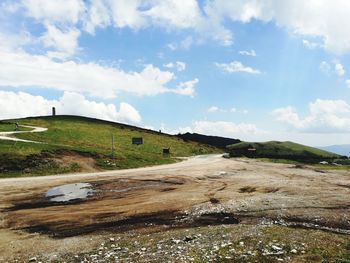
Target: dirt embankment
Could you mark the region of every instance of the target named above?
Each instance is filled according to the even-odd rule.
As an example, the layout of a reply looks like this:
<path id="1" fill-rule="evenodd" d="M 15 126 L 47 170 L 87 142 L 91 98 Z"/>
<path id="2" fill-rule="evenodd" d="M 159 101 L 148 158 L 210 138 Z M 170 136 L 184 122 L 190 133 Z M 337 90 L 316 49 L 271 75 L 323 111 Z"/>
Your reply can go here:
<path id="1" fill-rule="evenodd" d="M 79 172 L 98 172 L 103 170 L 97 166 L 96 161 L 96 156 L 92 156 L 86 153 L 82 153 L 77 151 L 67 150 L 53 150 L 51 151 L 43 151 L 38 154 L 32 154 L 25 157 L 8 154 L 0 155 L 0 173 L 22 173 L 27 174 L 44 173 L 48 171 L 52 173 Z"/>

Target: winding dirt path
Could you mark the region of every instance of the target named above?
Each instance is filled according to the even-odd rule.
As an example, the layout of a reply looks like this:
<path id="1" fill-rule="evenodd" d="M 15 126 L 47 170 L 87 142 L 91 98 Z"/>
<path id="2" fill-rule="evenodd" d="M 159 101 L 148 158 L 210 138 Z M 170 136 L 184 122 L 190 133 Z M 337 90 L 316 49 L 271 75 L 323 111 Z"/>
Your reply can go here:
<path id="1" fill-rule="evenodd" d="M 23 127 L 32 129 L 34 130 L 26 131 L 16 131 L 4 132 L 0 132 L 0 140 L 6 140 L 24 142 L 39 143 L 43 143 L 41 142 L 21 139 L 14 137 L 13 136 L 17 134 L 26 133 L 31 133 L 44 132 L 48 130 L 47 128 L 39 127 L 24 125 L 20 125 L 20 127 Z"/>

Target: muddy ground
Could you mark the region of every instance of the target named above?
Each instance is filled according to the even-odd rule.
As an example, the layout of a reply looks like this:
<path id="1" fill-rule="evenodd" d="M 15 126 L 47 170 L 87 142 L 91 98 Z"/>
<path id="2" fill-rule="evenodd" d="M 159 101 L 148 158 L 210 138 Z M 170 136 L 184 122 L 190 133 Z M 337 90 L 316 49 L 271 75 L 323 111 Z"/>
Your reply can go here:
<path id="1" fill-rule="evenodd" d="M 15 260 L 28 260 L 32 257 L 41 258 L 45 261 L 52 261 L 53 256 L 60 258 L 70 258 L 97 249 L 104 240 L 112 235 L 120 235 L 122 239 L 129 235 L 141 237 L 177 231 L 202 231 L 208 226 L 220 228 L 229 227 L 233 232 L 248 226 L 251 236 L 260 231 L 263 226 L 277 225 L 287 229 L 311 229 L 317 229 L 323 233 L 331 233 L 345 242 L 350 236 L 350 171 L 326 171 L 286 164 L 269 163 L 251 159 L 225 159 L 218 155 L 193 157 L 180 163 L 155 167 L 98 173 L 12 179 L 3 179 L 0 183 L 0 261 Z M 91 187 L 89 195 L 83 199 L 73 199 L 66 202 L 54 202 L 44 195 L 52 187 L 75 183 L 89 183 Z"/>

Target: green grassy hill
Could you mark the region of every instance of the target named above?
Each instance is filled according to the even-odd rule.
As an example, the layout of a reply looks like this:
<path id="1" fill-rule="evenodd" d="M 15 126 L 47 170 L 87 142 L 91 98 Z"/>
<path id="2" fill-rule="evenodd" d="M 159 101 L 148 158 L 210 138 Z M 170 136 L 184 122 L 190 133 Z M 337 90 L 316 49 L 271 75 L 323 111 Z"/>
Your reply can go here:
<path id="1" fill-rule="evenodd" d="M 0 121 L 0 132 L 5 132 L 14 131 L 15 127 L 15 124 L 12 122 L 4 121 Z M 25 127 L 18 127 L 17 131 L 29 131 L 32 129 Z"/>
<path id="2" fill-rule="evenodd" d="M 231 145 L 227 147 L 231 157 L 243 156 L 256 158 L 260 158 L 283 159 L 290 160 L 313 163 L 325 160 L 333 160 L 341 158 L 341 156 L 336 154 L 315 148 L 291 142 L 286 142 L 271 141 L 262 143 L 250 142 L 242 142 L 237 144 Z"/>
<path id="3" fill-rule="evenodd" d="M 6 121 L 6 123 L 0 123 L 0 130 L 10 130 L 9 123 L 17 122 L 21 125 L 29 125 L 49 128 L 48 131 L 40 133 L 27 133 L 15 135 L 19 138 L 34 141 L 44 142 L 41 144 L 6 141 L 0 140 L 0 177 L 46 174 L 79 171 L 79 163 L 72 162 L 68 164 L 61 165 L 56 161 L 65 156 L 79 156 L 96 160 L 97 167 L 104 169 L 115 169 L 140 167 L 175 162 L 178 157 L 221 152 L 217 148 L 192 142 L 186 142 L 174 136 L 123 124 L 76 116 L 56 116 L 54 117 L 37 117 Z M 132 137 L 143 137 L 144 144 L 137 146 L 131 144 Z M 170 147 L 171 158 L 163 157 L 161 149 Z M 112 155 L 112 134 L 115 139 L 115 156 Z"/>

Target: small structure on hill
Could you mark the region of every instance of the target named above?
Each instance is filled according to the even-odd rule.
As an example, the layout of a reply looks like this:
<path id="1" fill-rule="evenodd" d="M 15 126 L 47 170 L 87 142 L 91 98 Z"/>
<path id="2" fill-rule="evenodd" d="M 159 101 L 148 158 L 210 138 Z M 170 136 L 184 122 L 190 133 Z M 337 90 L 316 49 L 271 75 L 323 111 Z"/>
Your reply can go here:
<path id="1" fill-rule="evenodd" d="M 163 157 L 170 157 L 170 148 L 163 148 Z"/>
<path id="2" fill-rule="evenodd" d="M 52 107 L 52 116 L 56 116 L 56 111 L 55 107 Z"/>
<path id="3" fill-rule="evenodd" d="M 256 151 L 256 149 L 251 147 L 246 150 L 251 153 L 255 153 Z"/>
<path id="4" fill-rule="evenodd" d="M 143 143 L 143 137 L 133 137 L 132 140 L 132 144 L 135 145 L 142 145 Z"/>

